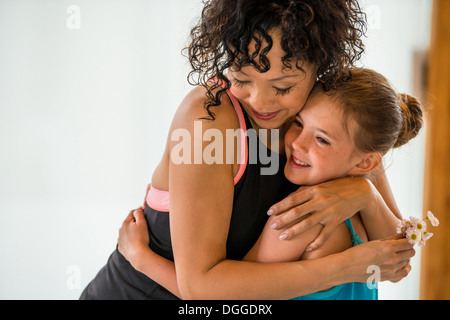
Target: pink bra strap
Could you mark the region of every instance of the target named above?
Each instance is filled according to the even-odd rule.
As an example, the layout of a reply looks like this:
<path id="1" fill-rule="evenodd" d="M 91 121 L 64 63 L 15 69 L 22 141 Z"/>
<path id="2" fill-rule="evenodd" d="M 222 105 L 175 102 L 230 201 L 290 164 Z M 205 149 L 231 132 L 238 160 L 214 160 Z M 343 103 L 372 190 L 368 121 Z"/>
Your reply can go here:
<path id="1" fill-rule="evenodd" d="M 242 109 L 238 101 L 231 92 L 229 89 L 227 93 L 233 105 L 238 116 L 241 132 L 241 141 L 240 163 L 239 171 L 234 178 L 234 185 L 236 185 L 239 181 L 245 171 L 247 164 L 247 158 L 248 160 L 247 154 L 248 150 L 247 143 L 247 139 L 246 135 L 247 129 L 245 120 Z"/>
<path id="2" fill-rule="evenodd" d="M 162 191 L 157 189 L 152 186 L 151 187 L 147 195 L 146 200 L 148 206 L 155 210 L 165 212 L 169 212 L 169 192 L 167 191 Z"/>
<path id="3" fill-rule="evenodd" d="M 238 172 L 234 178 L 234 186 L 238 183 L 245 171 L 247 164 L 247 154 L 248 150 L 246 133 L 247 129 L 245 120 L 243 112 L 240 105 L 238 101 L 228 89 L 227 93 L 233 105 L 238 116 L 241 133 L 241 138 L 240 166 Z M 169 212 L 169 192 L 165 191 L 159 190 L 151 186 L 151 187 L 146 197 L 146 201 L 148 206 L 155 210 L 165 212 Z"/>

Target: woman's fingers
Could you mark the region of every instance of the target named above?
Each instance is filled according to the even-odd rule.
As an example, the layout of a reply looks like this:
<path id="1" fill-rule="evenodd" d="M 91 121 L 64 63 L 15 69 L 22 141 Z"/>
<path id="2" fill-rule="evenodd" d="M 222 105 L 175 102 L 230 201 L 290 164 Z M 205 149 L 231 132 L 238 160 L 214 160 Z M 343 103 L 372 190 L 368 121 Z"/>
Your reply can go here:
<path id="1" fill-rule="evenodd" d="M 415 252 L 413 248 L 413 245 L 409 243 L 408 239 L 404 238 L 402 234 L 398 234 L 398 235 L 392 237 L 381 241 L 386 241 L 387 243 L 390 247 L 392 251 L 398 254 L 399 254 L 405 251 L 410 253 Z"/>
<path id="2" fill-rule="evenodd" d="M 415 254 L 415 250 L 411 244 L 401 234 L 381 241 L 383 243 L 387 246 L 386 254 L 389 259 L 387 259 L 384 266 L 387 270 L 385 278 L 393 282 L 397 282 L 399 281 L 408 275 L 411 269 L 410 260 Z"/>
<path id="3" fill-rule="evenodd" d="M 313 213 L 314 202 L 307 202 L 302 205 L 292 208 L 289 210 L 280 214 L 273 219 L 272 229 L 280 230 L 289 228 L 289 233 L 292 233 L 292 237 L 298 235 L 316 225 L 321 221 L 323 215 L 315 214 L 305 218 L 306 215 Z M 291 225 L 295 223 L 292 227 Z"/>
<path id="4" fill-rule="evenodd" d="M 312 243 L 311 243 L 307 246 L 305 251 L 308 252 L 315 250 L 321 247 L 328 239 L 338 226 L 330 223 L 327 223 L 322 229 L 319 234 Z"/>
<path id="5" fill-rule="evenodd" d="M 269 215 L 278 215 L 296 207 L 310 200 L 311 196 L 310 192 L 306 191 L 310 188 L 301 187 L 295 192 L 291 194 L 281 201 L 277 203 L 270 208 L 267 213 Z"/>
<path id="6" fill-rule="evenodd" d="M 400 268 L 396 271 L 391 282 L 395 283 L 398 282 L 407 276 L 411 270 L 412 267 L 411 266 L 409 262 L 405 262 L 405 264 Z"/>

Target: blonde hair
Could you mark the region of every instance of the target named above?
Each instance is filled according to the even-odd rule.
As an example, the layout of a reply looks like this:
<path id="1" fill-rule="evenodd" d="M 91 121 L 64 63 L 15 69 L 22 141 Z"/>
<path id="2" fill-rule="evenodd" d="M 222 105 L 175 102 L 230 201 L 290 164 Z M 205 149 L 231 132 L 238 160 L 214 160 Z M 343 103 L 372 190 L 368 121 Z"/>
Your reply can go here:
<path id="1" fill-rule="evenodd" d="M 398 148 L 417 136 L 423 125 L 423 111 L 422 106 L 416 98 L 404 93 L 397 94 L 386 78 L 382 75 L 372 70 L 363 68 L 352 68 L 350 79 L 337 85 L 330 93 L 337 101 L 339 105 L 343 108 L 344 118 L 351 117 L 355 120 L 359 127 L 354 136 L 356 147 L 362 152 L 378 152 L 382 155 L 386 154 L 391 148 Z"/>

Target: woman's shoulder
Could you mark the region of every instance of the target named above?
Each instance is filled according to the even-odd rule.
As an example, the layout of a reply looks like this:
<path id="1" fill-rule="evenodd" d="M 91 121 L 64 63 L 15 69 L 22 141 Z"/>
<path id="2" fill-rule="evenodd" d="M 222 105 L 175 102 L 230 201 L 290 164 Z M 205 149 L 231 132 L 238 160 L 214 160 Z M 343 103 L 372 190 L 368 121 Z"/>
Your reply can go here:
<path id="1" fill-rule="evenodd" d="M 196 121 L 200 121 L 205 127 L 205 129 L 214 128 L 222 130 L 239 128 L 239 119 L 235 109 L 228 96 L 226 93 L 222 94 L 220 105 L 211 107 L 210 110 L 214 115 L 214 121 L 205 109 L 205 104 L 207 100 L 207 89 L 201 86 L 197 86 L 188 93 L 182 101 L 175 114 L 173 121 L 172 128 L 185 128 L 187 129 L 192 128 Z"/>

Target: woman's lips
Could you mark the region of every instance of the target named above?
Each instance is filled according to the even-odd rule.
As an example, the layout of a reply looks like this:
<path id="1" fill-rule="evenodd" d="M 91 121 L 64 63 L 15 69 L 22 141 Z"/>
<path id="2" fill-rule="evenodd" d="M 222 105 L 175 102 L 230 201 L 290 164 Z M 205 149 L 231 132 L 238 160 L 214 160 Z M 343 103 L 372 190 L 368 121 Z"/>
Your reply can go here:
<path id="1" fill-rule="evenodd" d="M 256 111 L 252 109 L 253 113 L 254 114 L 256 118 L 263 120 L 271 120 L 277 116 L 280 112 L 280 111 L 275 112 L 271 113 L 262 113 L 256 112 Z"/>
<path id="2" fill-rule="evenodd" d="M 295 158 L 296 157 L 291 156 L 289 162 L 290 166 L 296 169 L 299 169 L 311 167 L 310 165 Z"/>

